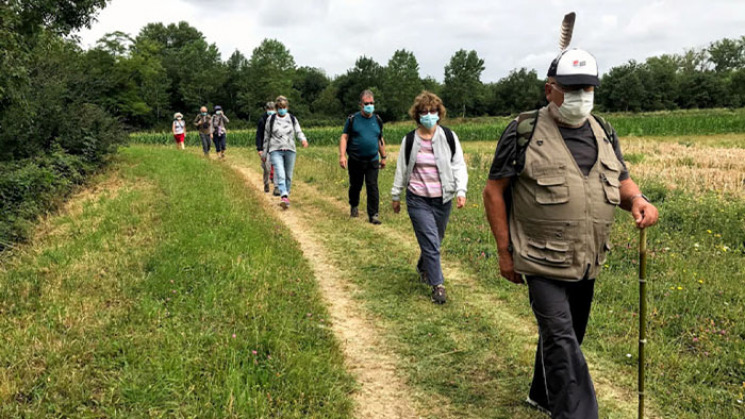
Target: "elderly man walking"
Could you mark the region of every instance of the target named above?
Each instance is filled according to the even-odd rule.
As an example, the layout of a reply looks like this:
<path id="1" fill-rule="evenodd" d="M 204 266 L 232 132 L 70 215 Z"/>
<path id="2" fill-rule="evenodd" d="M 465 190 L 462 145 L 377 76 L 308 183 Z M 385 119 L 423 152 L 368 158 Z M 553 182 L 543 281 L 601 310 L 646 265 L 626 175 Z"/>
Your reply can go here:
<path id="1" fill-rule="evenodd" d="M 348 191 L 351 218 L 355 218 L 359 216 L 358 208 L 360 199 L 360 194 L 363 184 L 366 186 L 367 198 L 367 209 L 368 221 L 375 225 L 381 224 L 379 216 L 379 203 L 378 172 L 380 168 L 384 168 L 386 163 L 385 144 L 383 136 L 383 123 L 381 119 L 375 112 L 375 103 L 373 92 L 365 89 L 360 96 L 360 111 L 348 117 L 341 136 L 339 149 L 340 153 L 339 163 L 342 169 L 348 169 L 350 185 Z"/>
<path id="2" fill-rule="evenodd" d="M 208 107 L 202 106 L 200 110 L 200 114 L 194 119 L 194 124 L 198 131 L 202 143 L 204 156 L 208 156 L 210 150 L 212 139 L 212 119 L 208 112 Z"/>
<path id="3" fill-rule="evenodd" d="M 553 419 L 598 419 L 598 407 L 595 392 L 586 361 L 580 348 L 588 321 L 596 279 L 610 249 L 609 238 L 617 205 L 631 212 L 638 228 L 644 228 L 657 223 L 658 212 L 628 175 L 616 133 L 606 121 L 591 114 L 595 89 L 599 84 L 597 62 L 591 54 L 578 48 L 562 52 L 550 65 L 545 91 L 549 106 L 519 115 L 504 131 L 497 145 L 495 156 L 483 194 L 486 214 L 497 243 L 501 276 L 518 285 L 527 281 L 531 306 L 538 324 L 539 336 L 532 384 L 527 402 L 533 406 L 550 413 Z"/>

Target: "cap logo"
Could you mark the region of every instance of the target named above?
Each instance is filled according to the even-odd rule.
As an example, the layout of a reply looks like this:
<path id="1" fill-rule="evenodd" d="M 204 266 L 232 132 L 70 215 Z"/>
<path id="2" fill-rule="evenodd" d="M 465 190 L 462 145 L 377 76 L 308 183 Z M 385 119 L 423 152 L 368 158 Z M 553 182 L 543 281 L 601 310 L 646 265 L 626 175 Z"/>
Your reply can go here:
<path id="1" fill-rule="evenodd" d="M 575 67 L 581 67 L 586 66 L 586 61 L 574 60 L 572 64 L 574 68 Z"/>

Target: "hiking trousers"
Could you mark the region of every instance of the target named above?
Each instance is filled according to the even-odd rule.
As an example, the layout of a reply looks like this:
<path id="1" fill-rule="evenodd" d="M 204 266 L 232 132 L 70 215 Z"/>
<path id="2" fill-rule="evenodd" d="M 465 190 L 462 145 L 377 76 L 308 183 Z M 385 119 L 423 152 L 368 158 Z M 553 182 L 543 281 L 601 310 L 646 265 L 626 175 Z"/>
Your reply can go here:
<path id="1" fill-rule="evenodd" d="M 537 320 L 539 331 L 539 338 L 535 361 L 534 374 L 529 395 L 531 399 L 550 411 L 552 419 L 598 419 L 598 407 L 595 391 L 586 361 L 580 347 L 583 340 L 589 317 L 594 291 L 595 279 L 585 279 L 575 282 L 561 281 L 541 277 L 527 276 L 531 307 Z"/>
<path id="2" fill-rule="evenodd" d="M 441 245 L 449 219 L 452 205 L 452 200 L 444 204 L 442 198 L 430 198 L 418 196 L 407 190 L 406 197 L 407 209 L 421 252 L 417 266 L 421 271 L 425 272 L 430 286 L 443 285 L 444 281 L 441 264 Z"/>
<path id="3" fill-rule="evenodd" d="M 211 143 L 212 141 L 209 133 L 205 134 L 200 132 L 199 134 L 201 141 L 203 149 L 203 151 L 205 154 L 209 153 L 211 147 Z"/>
<path id="4" fill-rule="evenodd" d="M 367 161 L 359 160 L 349 157 L 348 162 L 348 170 L 350 185 L 348 194 L 349 198 L 349 203 L 351 207 L 359 207 L 360 195 L 363 184 L 366 186 L 367 200 L 367 213 L 369 218 L 379 213 L 379 191 L 378 184 L 379 164 L 378 160 Z"/>

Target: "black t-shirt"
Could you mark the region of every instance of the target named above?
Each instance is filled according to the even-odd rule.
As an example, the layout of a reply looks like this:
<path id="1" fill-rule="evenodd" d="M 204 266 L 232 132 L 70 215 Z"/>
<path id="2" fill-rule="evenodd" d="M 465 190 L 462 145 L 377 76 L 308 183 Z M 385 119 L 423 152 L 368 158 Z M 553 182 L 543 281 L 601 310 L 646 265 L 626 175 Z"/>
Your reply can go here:
<path id="1" fill-rule="evenodd" d="M 525 154 L 517 155 L 517 121 L 512 121 L 502 134 L 496 148 L 495 155 L 488 178 L 494 180 L 517 176 L 523 169 L 525 161 Z M 597 144 L 589 120 L 579 128 L 558 127 L 560 132 L 569 150 L 583 174 L 587 176 L 597 160 L 598 154 Z M 629 174 L 624 161 L 617 135 L 614 130 L 612 140 L 614 151 L 623 168 L 619 176 L 620 181 L 628 179 Z"/>

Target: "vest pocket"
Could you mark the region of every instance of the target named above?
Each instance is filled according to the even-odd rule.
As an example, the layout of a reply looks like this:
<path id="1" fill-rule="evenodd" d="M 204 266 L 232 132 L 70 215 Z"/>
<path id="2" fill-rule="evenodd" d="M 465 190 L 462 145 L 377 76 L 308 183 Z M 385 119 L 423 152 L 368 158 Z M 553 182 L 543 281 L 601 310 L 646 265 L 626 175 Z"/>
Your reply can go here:
<path id="1" fill-rule="evenodd" d="M 540 264 L 558 267 L 567 267 L 571 265 L 572 261 L 572 252 L 568 243 L 564 242 L 547 240 L 545 241 L 529 238 L 528 243 L 523 256 L 527 259 Z"/>
<path id="2" fill-rule="evenodd" d="M 620 196 L 620 181 L 618 180 L 620 173 L 620 169 L 616 163 L 603 160 L 601 160 L 602 170 L 600 176 L 604 191 L 608 202 L 614 205 L 619 205 L 621 201 Z"/>
<path id="3" fill-rule="evenodd" d="M 566 183 L 566 176 L 563 174 L 551 174 L 537 177 L 536 182 L 537 184 L 535 197 L 537 203 L 546 205 L 567 203 L 569 200 L 569 187 Z"/>

